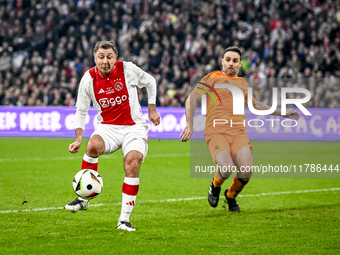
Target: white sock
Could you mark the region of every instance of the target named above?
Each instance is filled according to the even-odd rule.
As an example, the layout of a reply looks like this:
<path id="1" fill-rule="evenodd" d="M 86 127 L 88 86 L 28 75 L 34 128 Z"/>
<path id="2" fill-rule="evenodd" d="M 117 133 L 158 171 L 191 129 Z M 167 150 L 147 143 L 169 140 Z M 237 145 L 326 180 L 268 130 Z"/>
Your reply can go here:
<path id="1" fill-rule="evenodd" d="M 134 207 L 139 187 L 139 178 L 135 178 L 125 177 L 122 190 L 122 203 L 121 214 L 119 218 L 119 221 L 129 221 L 129 218 L 132 211 Z"/>

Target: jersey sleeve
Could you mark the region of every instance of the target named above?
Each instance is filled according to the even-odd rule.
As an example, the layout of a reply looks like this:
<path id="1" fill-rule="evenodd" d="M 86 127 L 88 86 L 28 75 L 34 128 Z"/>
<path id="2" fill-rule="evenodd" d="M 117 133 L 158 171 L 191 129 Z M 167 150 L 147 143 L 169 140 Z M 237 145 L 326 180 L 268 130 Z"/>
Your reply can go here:
<path id="1" fill-rule="evenodd" d="M 135 85 L 139 88 L 146 88 L 148 96 L 148 103 L 151 104 L 156 104 L 156 100 L 157 88 L 156 81 L 154 77 L 137 66 L 131 62 L 124 62 L 125 68 L 127 69 L 128 75 L 127 75 L 129 80 L 133 82 L 130 83 Z"/>
<path id="2" fill-rule="evenodd" d="M 92 82 L 92 78 L 88 70 L 83 76 L 80 82 L 78 90 L 78 94 L 77 98 L 76 107 L 77 108 L 75 118 L 75 129 L 80 128 L 84 130 L 85 128 L 85 121 L 88 110 L 91 104 L 91 99 L 89 93 L 89 87 Z"/>
<path id="3" fill-rule="evenodd" d="M 194 88 L 192 92 L 196 93 L 200 95 L 207 94 L 210 89 L 208 88 L 212 85 L 210 84 L 209 83 L 209 78 L 208 80 L 209 74 L 208 74 L 202 78 L 199 82 L 198 81 L 195 88 Z"/>
<path id="4" fill-rule="evenodd" d="M 249 103 L 248 102 L 248 95 L 249 97 L 248 93 L 248 89 L 244 92 L 245 94 L 245 104 Z M 243 78 L 242 78 L 246 84 L 247 88 L 249 88 L 249 85 L 247 81 Z M 252 102 L 256 101 L 255 97 L 253 95 L 249 95 L 252 97 Z"/>

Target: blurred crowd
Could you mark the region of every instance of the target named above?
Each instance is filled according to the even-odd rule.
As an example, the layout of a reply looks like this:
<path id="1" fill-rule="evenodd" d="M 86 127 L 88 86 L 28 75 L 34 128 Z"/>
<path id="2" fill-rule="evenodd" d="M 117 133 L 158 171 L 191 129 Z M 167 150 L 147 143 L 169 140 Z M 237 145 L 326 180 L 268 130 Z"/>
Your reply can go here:
<path id="1" fill-rule="evenodd" d="M 29 106 L 75 106 L 78 84 L 83 74 L 94 65 L 92 48 L 97 40 L 115 40 L 119 50 L 118 60 L 131 61 L 155 77 L 158 85 L 157 104 L 161 106 L 183 106 L 195 82 L 211 71 L 220 69 L 221 58 L 226 47 L 234 45 L 239 46 L 243 52 L 242 60 L 243 64 L 239 74 L 248 80 L 256 98 L 264 103 L 271 104 L 272 87 L 303 87 L 311 92 L 312 98 L 306 106 L 313 107 L 340 107 L 340 0 L 326 0 L 215 0 L 134 0 L 124 1 L 104 0 L 100 1 L 88 0 L 0 0 L 0 105 Z M 143 106 L 147 105 L 146 91 L 139 90 L 139 100 Z M 292 98 L 302 96 L 298 94 L 290 94 Z"/>

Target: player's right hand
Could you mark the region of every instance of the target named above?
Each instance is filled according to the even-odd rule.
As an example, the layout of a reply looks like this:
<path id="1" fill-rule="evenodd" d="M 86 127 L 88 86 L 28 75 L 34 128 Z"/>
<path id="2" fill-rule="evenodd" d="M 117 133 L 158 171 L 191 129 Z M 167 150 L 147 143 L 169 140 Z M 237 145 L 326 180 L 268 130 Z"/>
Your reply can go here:
<path id="1" fill-rule="evenodd" d="M 80 148 L 81 144 L 81 142 L 75 141 L 75 142 L 69 145 L 69 152 L 73 153 L 74 154 L 78 152 Z"/>
<path id="2" fill-rule="evenodd" d="M 189 124 L 188 123 L 182 132 L 180 136 L 180 140 L 183 142 L 184 142 L 188 141 L 193 133 L 193 127 Z"/>

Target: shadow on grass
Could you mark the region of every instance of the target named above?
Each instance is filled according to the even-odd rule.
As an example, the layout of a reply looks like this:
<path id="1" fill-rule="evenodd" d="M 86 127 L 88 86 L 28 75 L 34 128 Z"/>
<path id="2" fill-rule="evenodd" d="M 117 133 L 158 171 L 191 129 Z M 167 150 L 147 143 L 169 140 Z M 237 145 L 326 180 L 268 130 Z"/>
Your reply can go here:
<path id="1" fill-rule="evenodd" d="M 228 210 L 228 205 L 226 204 L 221 207 L 217 207 L 216 209 L 210 208 L 213 209 L 209 211 L 204 215 L 203 211 L 198 215 L 196 216 L 201 216 L 202 218 L 211 217 L 222 217 L 226 216 L 231 217 L 239 217 L 259 214 L 270 213 L 285 213 L 302 211 L 306 212 L 317 209 L 328 209 L 326 210 L 338 209 L 340 206 L 340 202 L 335 202 L 333 203 L 327 204 L 313 205 L 309 205 L 298 207 L 284 207 L 276 208 L 254 209 L 246 209 L 242 210 L 242 205 L 241 207 L 241 211 L 240 213 L 230 212 Z"/>

